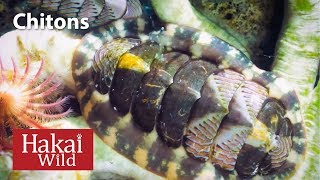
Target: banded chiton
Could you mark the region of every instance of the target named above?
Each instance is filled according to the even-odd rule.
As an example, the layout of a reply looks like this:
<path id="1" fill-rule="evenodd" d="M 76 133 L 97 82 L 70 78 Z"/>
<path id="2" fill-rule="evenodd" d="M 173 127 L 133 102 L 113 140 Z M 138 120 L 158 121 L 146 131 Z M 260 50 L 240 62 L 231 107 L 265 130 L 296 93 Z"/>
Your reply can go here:
<path id="1" fill-rule="evenodd" d="M 88 18 L 88 22 L 91 27 L 102 25 L 111 21 L 123 18 L 125 19 L 138 17 L 142 14 L 142 10 L 141 5 L 139 0 L 116 0 L 118 1 L 110 0 L 81 0 L 77 1 L 73 0 L 27 0 L 27 4 L 32 7 L 37 7 L 44 11 L 56 13 L 64 17 L 72 17 L 80 19 L 83 18 Z"/>
<path id="2" fill-rule="evenodd" d="M 299 103 L 295 92 L 286 81 L 269 72 L 258 69 L 246 56 L 228 44 L 213 36 L 190 28 L 171 24 L 158 31 L 153 31 L 150 24 L 139 18 L 135 20 L 118 20 L 108 26 L 100 28 L 86 35 L 74 54 L 73 65 L 73 75 L 76 83 L 77 95 L 83 115 L 88 122 L 108 145 L 146 169 L 169 179 L 182 178 L 192 178 L 196 176 L 223 177 L 237 176 L 242 178 L 253 177 L 288 177 L 293 174 L 303 160 L 305 151 L 305 133 L 304 124 L 299 111 Z"/>

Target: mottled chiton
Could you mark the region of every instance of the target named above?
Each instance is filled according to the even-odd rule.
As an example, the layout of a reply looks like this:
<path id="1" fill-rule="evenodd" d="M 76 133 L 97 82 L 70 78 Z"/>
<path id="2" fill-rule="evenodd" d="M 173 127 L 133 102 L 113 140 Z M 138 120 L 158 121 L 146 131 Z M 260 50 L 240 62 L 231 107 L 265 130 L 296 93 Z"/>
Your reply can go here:
<path id="1" fill-rule="evenodd" d="M 76 83 L 78 100 L 85 118 L 107 144 L 139 165 L 152 172 L 168 178 L 220 177 L 285 177 L 292 175 L 303 160 L 305 151 L 305 134 L 304 125 L 299 112 L 299 103 L 296 95 L 286 81 L 269 72 L 261 70 L 254 66 L 249 59 L 236 49 L 217 38 L 206 33 L 189 28 L 175 25 L 168 25 L 160 31 L 152 31 L 151 25 L 142 19 L 126 21 L 120 20 L 100 28 L 86 35 L 74 55 L 73 64 L 73 75 Z"/>

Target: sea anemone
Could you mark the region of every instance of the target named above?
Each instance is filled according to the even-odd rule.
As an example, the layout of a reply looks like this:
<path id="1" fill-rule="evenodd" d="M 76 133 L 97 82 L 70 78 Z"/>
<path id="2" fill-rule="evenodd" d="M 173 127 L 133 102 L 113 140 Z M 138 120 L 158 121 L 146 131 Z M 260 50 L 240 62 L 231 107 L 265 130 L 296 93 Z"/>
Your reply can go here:
<path id="1" fill-rule="evenodd" d="M 60 83 L 54 80 L 55 74 L 52 74 L 46 78 L 42 78 L 41 75 L 44 65 L 44 60 L 42 60 L 39 69 L 33 73 L 31 70 L 30 59 L 27 55 L 25 66 L 24 73 L 21 75 L 13 57 L 12 60 L 12 69 L 5 69 L 2 61 L 0 58 L 0 147 L 10 146 L 9 137 L 10 131 L 14 128 L 46 128 L 40 123 L 42 122 L 54 119 L 60 119 L 70 115 L 72 109 L 65 110 L 64 106 L 69 97 L 62 98 L 58 98 L 57 93 L 59 89 Z"/>

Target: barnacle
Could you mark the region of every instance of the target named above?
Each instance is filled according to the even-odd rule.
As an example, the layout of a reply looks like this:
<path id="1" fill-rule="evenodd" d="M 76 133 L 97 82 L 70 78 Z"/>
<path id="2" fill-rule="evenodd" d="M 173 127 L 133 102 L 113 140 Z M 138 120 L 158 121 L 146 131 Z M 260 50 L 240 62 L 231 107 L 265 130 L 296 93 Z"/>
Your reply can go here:
<path id="1" fill-rule="evenodd" d="M 43 82 L 41 76 L 44 64 L 44 60 L 42 60 L 39 68 L 34 75 L 30 63 L 29 55 L 26 58 L 26 66 L 23 74 L 20 74 L 19 69 L 14 59 L 11 60 L 13 69 L 5 68 L 1 59 L 0 62 L 0 131 L 0 142 L 5 144 L 9 135 L 7 128 L 8 126 L 11 130 L 14 128 L 23 128 L 27 127 L 34 128 L 46 128 L 41 125 L 41 121 L 45 121 L 49 120 L 62 118 L 67 116 L 71 113 L 71 109 L 64 111 L 63 105 L 68 101 L 68 97 L 56 100 L 54 100 L 54 95 L 60 86 L 60 82 L 53 82 L 55 74 L 49 75 Z"/>
<path id="2" fill-rule="evenodd" d="M 108 145 L 146 169 L 168 178 L 203 176 L 227 176 L 237 175 L 244 178 L 255 176 L 283 177 L 294 174 L 293 170 L 299 167 L 305 153 L 305 130 L 296 93 L 292 90 L 287 82 L 272 73 L 261 70 L 254 66 L 250 60 L 238 50 L 221 40 L 206 33 L 190 28 L 173 25 L 167 25 L 163 31 L 152 31 L 152 27 L 142 19 L 124 21 L 118 21 L 105 28 L 101 28 L 85 36 L 74 55 L 73 64 L 73 76 L 76 83 L 77 95 L 83 115 L 88 122 Z M 107 53 L 120 49 L 117 53 L 118 59 Z M 285 84 L 287 88 L 280 88 L 280 84 Z M 222 168 L 230 173 L 221 173 Z M 106 68 L 112 71 L 105 73 Z M 104 52 L 104 56 L 100 56 L 100 52 Z M 212 163 L 217 169 L 207 163 Z M 129 31 L 125 30 L 130 27 Z"/>

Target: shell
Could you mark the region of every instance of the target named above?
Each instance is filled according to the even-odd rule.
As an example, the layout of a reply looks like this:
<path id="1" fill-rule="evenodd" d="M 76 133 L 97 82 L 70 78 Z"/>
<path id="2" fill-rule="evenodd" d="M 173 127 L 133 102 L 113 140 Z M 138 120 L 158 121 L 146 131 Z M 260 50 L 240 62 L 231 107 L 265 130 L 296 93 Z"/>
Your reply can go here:
<path id="1" fill-rule="evenodd" d="M 206 33 L 190 28 L 170 24 L 165 27 L 163 31 L 151 31 L 150 25 L 142 19 L 124 21 L 120 19 L 109 26 L 93 31 L 84 37 L 74 56 L 72 69 L 77 91 L 77 95 L 83 115 L 89 124 L 106 143 L 123 155 L 150 171 L 170 179 L 180 178 L 232 176 L 247 177 L 260 176 L 273 178 L 278 177 L 292 176 L 304 158 L 305 150 L 305 134 L 304 123 L 300 113 L 299 102 L 295 92 L 286 81 L 269 72 L 261 70 L 254 66 L 250 60 L 239 51 L 223 41 Z M 120 39 L 134 39 L 141 42 L 128 50 L 124 50 L 123 45 L 118 46 L 123 52 L 116 61 L 112 63 L 117 65 L 111 76 L 107 75 L 111 82 L 107 82 L 106 86 L 111 86 L 102 92 L 98 87 L 104 86 L 104 82 L 96 84 L 99 80 L 94 78 L 101 70 L 94 67 L 99 63 L 108 64 L 107 58 L 91 60 L 99 53 L 98 49 Z M 219 168 L 214 168 L 211 164 Z"/>
<path id="2" fill-rule="evenodd" d="M 71 0 L 58 0 L 54 1 L 46 0 L 40 1 L 42 0 L 28 0 L 27 2 L 32 6 L 39 7 L 43 10 L 49 11 L 50 12 L 54 12 L 65 17 L 75 17 L 79 19 L 84 18 L 88 18 L 88 21 L 91 27 L 99 26 L 100 25 L 105 24 L 111 21 L 122 18 L 134 18 L 140 16 L 142 13 L 141 5 L 139 0 L 81 0 L 77 1 Z"/>

